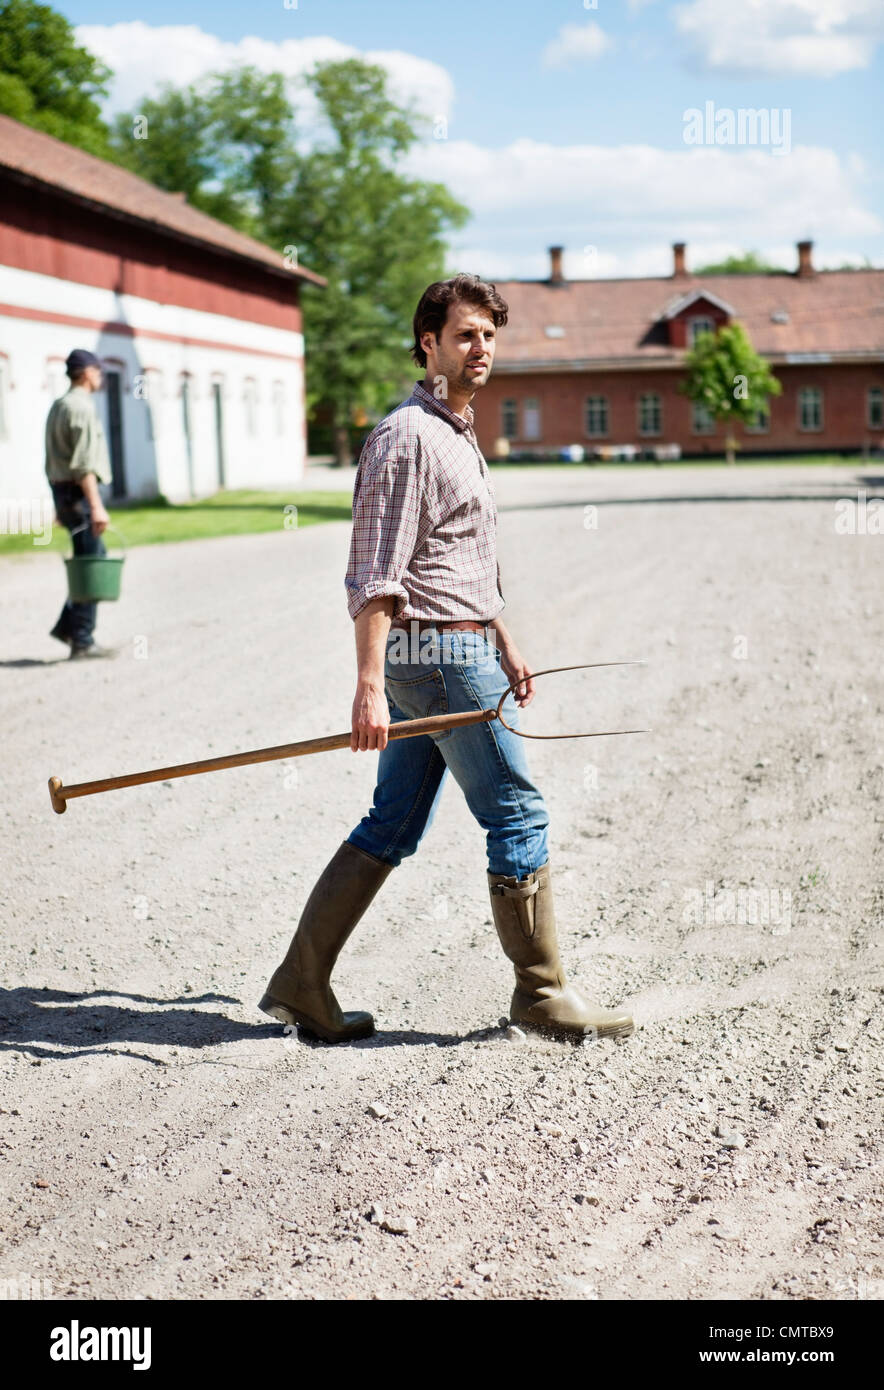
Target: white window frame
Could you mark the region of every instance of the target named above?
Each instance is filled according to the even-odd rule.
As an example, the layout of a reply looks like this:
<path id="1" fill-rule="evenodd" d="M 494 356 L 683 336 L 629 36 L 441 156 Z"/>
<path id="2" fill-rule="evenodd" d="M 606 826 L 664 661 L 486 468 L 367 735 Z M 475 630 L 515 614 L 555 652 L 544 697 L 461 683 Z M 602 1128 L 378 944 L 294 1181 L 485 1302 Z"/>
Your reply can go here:
<path id="1" fill-rule="evenodd" d="M 824 430 L 824 406 L 823 391 L 821 387 L 811 386 L 799 387 L 797 398 L 797 427 L 800 432 L 819 433 Z M 804 424 L 805 405 L 808 397 L 811 393 L 818 399 L 818 415 L 819 423 L 814 425 Z"/>
<path id="2" fill-rule="evenodd" d="M 610 434 L 610 403 L 607 395 L 597 394 L 599 395 L 586 395 L 584 403 L 584 431 L 587 438 L 608 438 Z M 604 425 L 600 428 L 593 428 L 591 420 L 591 413 L 594 409 L 600 411 Z"/>
<path id="3" fill-rule="evenodd" d="M 771 414 L 769 406 L 766 406 L 757 411 L 754 421 L 744 423 L 744 431 L 749 434 L 759 435 L 768 434 L 770 430 L 770 424 Z M 759 416 L 763 417 L 763 423 L 759 423 Z"/>
<path id="4" fill-rule="evenodd" d="M 713 413 L 701 402 L 691 401 L 691 433 L 698 436 L 713 436 L 716 432 L 717 422 Z M 702 422 L 698 419 L 700 412 L 704 412 L 704 418 Z"/>
<path id="5" fill-rule="evenodd" d="M 542 426 L 541 407 L 539 398 L 529 397 L 522 402 L 522 433 L 521 438 L 526 442 L 540 442 L 542 438 Z M 535 418 L 533 422 L 529 421 L 532 414 Z M 528 428 L 531 422 L 532 427 Z"/>
<path id="6" fill-rule="evenodd" d="M 511 397 L 506 397 L 501 402 L 501 436 L 509 440 L 518 440 L 518 399 Z M 508 420 L 511 420 L 512 428 L 507 428 Z"/>
<path id="7" fill-rule="evenodd" d="M 717 326 L 715 320 L 706 315 L 693 317 L 688 320 L 688 347 L 694 347 L 697 338 L 701 332 L 709 332 L 713 334 L 717 331 Z"/>
<path id="8" fill-rule="evenodd" d="M 657 392 L 642 392 L 637 399 L 637 421 L 638 433 L 641 437 L 652 438 L 661 436 L 663 432 L 663 405 L 662 396 Z M 644 424 L 644 415 L 646 402 L 656 402 L 657 424 L 656 428 L 646 428 Z"/>

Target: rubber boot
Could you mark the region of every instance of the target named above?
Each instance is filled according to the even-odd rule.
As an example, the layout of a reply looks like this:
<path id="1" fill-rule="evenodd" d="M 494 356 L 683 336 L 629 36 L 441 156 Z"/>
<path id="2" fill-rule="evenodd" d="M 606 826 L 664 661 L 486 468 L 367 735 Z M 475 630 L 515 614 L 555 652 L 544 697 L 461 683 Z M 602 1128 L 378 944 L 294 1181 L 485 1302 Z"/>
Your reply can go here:
<path id="1" fill-rule="evenodd" d="M 342 1012 L 329 984 L 330 977 L 340 951 L 394 865 L 385 862 L 345 841 L 325 868 L 307 900 L 287 954 L 273 976 L 258 1008 L 287 1025 L 298 1025 L 330 1043 L 370 1036 L 374 1031 L 374 1020 L 369 1012 Z"/>
<path id="2" fill-rule="evenodd" d="M 559 957 L 549 862 L 521 881 L 513 876 L 488 874 L 489 888 L 495 925 L 503 950 L 515 967 L 516 986 L 511 1002 L 510 1019 L 514 1024 L 570 1037 L 605 1036 L 627 1036 L 634 1031 L 633 1019 L 625 1009 L 607 1010 L 585 999 L 577 989 L 568 983 Z"/>

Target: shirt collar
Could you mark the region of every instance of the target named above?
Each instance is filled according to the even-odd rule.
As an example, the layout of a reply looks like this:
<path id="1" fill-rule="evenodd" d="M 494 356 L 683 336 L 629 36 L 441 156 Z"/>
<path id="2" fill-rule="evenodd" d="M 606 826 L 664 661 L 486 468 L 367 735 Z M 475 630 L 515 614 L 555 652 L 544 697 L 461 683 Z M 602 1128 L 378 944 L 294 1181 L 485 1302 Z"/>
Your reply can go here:
<path id="1" fill-rule="evenodd" d="M 474 415 L 471 405 L 466 405 L 464 417 L 454 412 L 442 401 L 426 390 L 421 381 L 416 381 L 413 394 L 422 402 L 430 406 L 459 430 L 463 431 L 474 426 Z"/>

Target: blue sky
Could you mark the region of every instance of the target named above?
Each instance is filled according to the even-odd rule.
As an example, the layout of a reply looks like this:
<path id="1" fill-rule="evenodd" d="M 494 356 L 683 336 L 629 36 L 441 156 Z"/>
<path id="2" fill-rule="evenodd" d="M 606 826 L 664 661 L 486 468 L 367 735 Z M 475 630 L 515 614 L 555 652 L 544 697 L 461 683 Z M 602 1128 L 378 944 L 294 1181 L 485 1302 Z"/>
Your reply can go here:
<path id="1" fill-rule="evenodd" d="M 148 10 L 122 0 L 79 0 L 59 6 L 91 47 L 120 74 L 111 104 L 131 109 L 158 80 L 187 81 L 214 67 L 248 60 L 298 76 L 319 58 L 361 54 L 388 67 L 394 90 L 441 124 L 413 159 L 414 170 L 444 181 L 475 211 L 471 223 L 454 236 L 450 269 L 470 269 L 496 278 L 545 275 L 548 245 L 562 243 L 569 276 L 668 273 L 673 239 L 687 241 L 689 264 L 751 247 L 791 267 L 796 239 L 812 237 L 818 266 L 850 260 L 884 264 L 884 188 L 880 150 L 884 116 L 884 4 L 879 0 L 685 0 L 599 0 L 593 9 L 580 0 L 301 0 L 290 10 L 279 0 L 245 7 L 222 0 L 154 0 Z M 693 146 L 685 142 L 685 111 L 710 104 L 721 133 L 742 108 L 768 112 L 774 134 L 766 143 L 714 143 L 714 126 Z"/>

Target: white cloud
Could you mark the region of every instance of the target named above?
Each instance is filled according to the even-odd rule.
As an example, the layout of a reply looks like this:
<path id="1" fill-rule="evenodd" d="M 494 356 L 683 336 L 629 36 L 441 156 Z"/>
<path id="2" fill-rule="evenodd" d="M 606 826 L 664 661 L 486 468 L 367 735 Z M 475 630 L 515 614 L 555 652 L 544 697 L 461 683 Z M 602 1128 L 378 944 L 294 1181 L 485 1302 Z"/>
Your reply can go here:
<path id="1" fill-rule="evenodd" d="M 883 231 L 881 220 L 867 209 L 866 198 L 873 174 L 856 154 L 839 155 L 831 149 L 794 146 L 786 157 L 762 148 L 727 149 L 705 145 L 667 149 L 649 145 L 566 145 L 519 139 L 498 150 L 469 141 L 431 139 L 417 147 L 404 164 L 414 177 L 442 181 L 475 212 L 469 227 L 453 239 L 452 264 L 500 278 L 547 276 L 549 244 L 565 245 L 565 275 L 654 275 L 670 273 L 672 239 L 689 242 L 689 265 L 751 248 L 787 266 L 794 264 L 794 241 L 805 236 L 816 238 L 815 263 L 826 265 L 824 246 L 840 248 L 833 262 L 849 259 Z M 319 60 L 360 56 L 358 50 L 328 37 L 272 43 L 252 36 L 228 43 L 193 26 L 152 26 L 136 21 L 109 26 L 81 26 L 77 37 L 118 72 L 114 109 L 130 109 L 163 79 L 184 85 L 207 72 L 245 62 L 300 78 Z M 435 64 L 400 51 L 361 54 L 385 68 L 398 101 L 410 101 L 432 120 L 449 115 L 455 93 L 447 71 Z M 857 12 L 857 0 L 831 0 L 832 23 L 844 11 Z M 671 129 L 681 135 L 681 105 L 673 97 Z M 313 109 L 299 101 L 302 131 Z M 592 265 L 582 251 L 588 244 L 597 248 Z M 781 0 L 765 0 L 769 8 L 783 10 Z"/>
<path id="2" fill-rule="evenodd" d="M 729 0 L 690 0 L 673 8 L 676 27 L 687 40 L 694 63 L 707 72 L 739 74 L 801 75 L 826 77 L 870 66 L 877 45 L 884 37 L 884 6 L 880 0 L 744 0 L 736 6 Z"/>
<path id="3" fill-rule="evenodd" d="M 614 46 L 613 41 L 595 21 L 591 21 L 584 25 L 566 25 L 562 27 L 556 37 L 547 44 L 542 55 L 544 67 L 563 67 L 576 62 L 596 59 Z"/>
<path id="4" fill-rule="evenodd" d="M 152 26 L 138 20 L 109 25 L 85 25 L 76 27 L 77 40 L 110 65 L 115 75 L 108 107 L 110 111 L 134 109 L 144 95 L 151 94 L 165 81 L 184 86 L 209 72 L 227 69 L 242 64 L 250 64 L 265 72 L 279 71 L 294 79 L 301 78 L 319 61 L 361 57 L 384 68 L 389 76 L 389 90 L 395 101 L 412 103 L 430 119 L 449 116 L 454 87 L 448 72 L 437 64 L 401 51 L 362 52 L 329 36 L 273 42 L 249 35 L 235 42 L 224 41 L 194 25 Z M 301 107 L 310 114 L 306 100 Z"/>
<path id="5" fill-rule="evenodd" d="M 671 240 L 687 240 L 693 263 L 752 247 L 764 253 L 807 236 L 842 246 L 882 234 L 882 221 L 866 208 L 863 195 L 866 176 L 862 164 L 824 148 L 795 147 L 787 158 L 751 148 L 733 152 L 707 146 L 672 151 L 650 146 L 557 146 L 524 139 L 494 151 L 469 142 L 432 142 L 412 159 L 413 173 L 442 181 L 475 212 L 466 236 L 456 241 L 458 260 L 468 248 L 487 247 L 486 272 L 508 277 L 546 275 L 548 245 L 564 244 L 566 275 L 667 274 L 671 268 Z M 591 271 L 583 251 L 586 246 L 597 246 L 596 269 Z M 495 229 L 507 226 L 506 241 Z"/>

